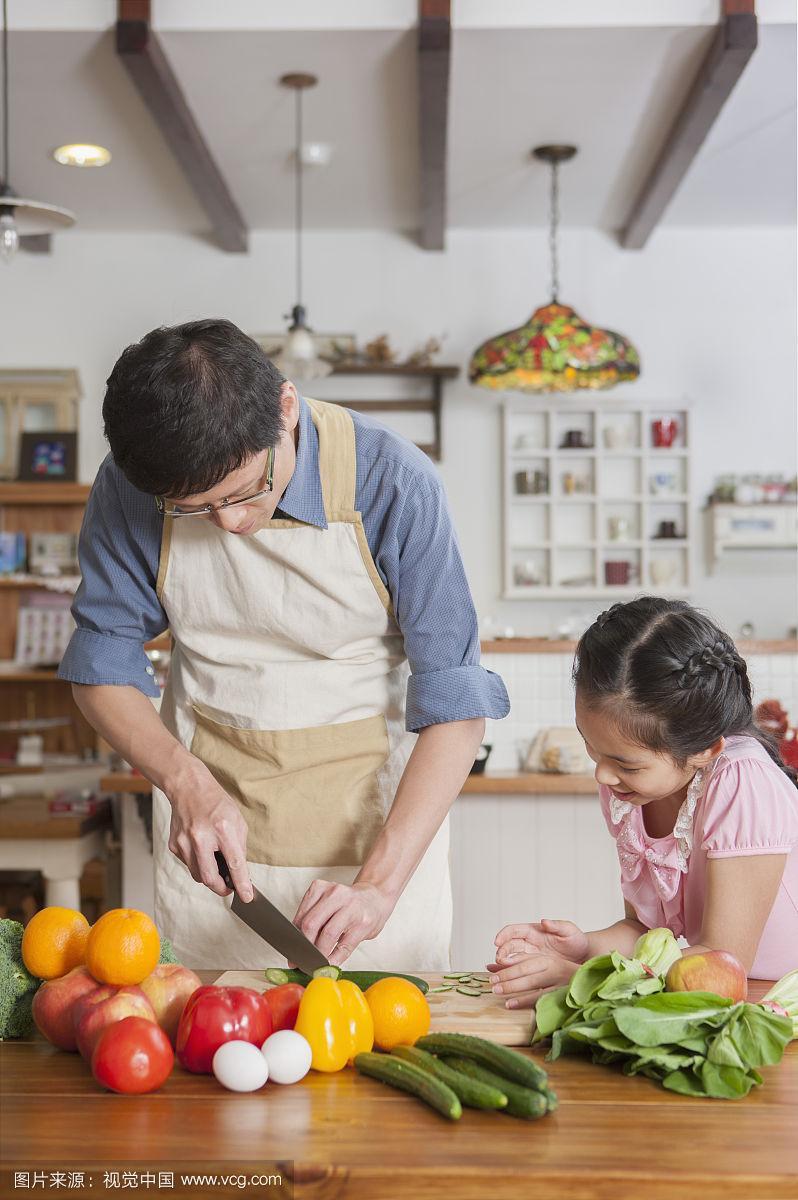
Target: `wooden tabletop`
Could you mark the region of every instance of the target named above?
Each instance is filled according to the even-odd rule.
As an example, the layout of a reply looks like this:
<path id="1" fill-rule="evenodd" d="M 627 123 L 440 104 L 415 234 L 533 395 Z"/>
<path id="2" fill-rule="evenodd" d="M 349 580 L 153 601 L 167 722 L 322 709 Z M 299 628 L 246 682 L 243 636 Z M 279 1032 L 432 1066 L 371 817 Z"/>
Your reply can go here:
<path id="1" fill-rule="evenodd" d="M 469 775 L 462 788 L 462 794 L 596 795 L 597 785 L 592 775 L 543 773 L 489 772 L 481 775 Z M 125 794 L 150 794 L 153 786 L 144 777 L 135 774 L 118 772 L 103 776 L 99 783 L 102 791 Z"/>
<path id="2" fill-rule="evenodd" d="M 99 1090 L 82 1060 L 39 1041 L 0 1043 L 0 1160 L 6 1173 L 2 1196 L 22 1195 L 8 1186 L 14 1171 L 85 1171 L 94 1178 L 91 1191 L 60 1191 L 61 1196 L 104 1198 L 103 1171 L 175 1172 L 174 1186 L 157 1194 L 201 1200 L 233 1196 L 291 1195 L 290 1189 L 183 1186 L 180 1173 L 280 1174 L 293 1181 L 296 1198 L 379 1200 L 405 1195 L 417 1200 L 443 1196 L 553 1200 L 673 1200 L 673 1196 L 706 1200 L 785 1200 L 796 1195 L 798 1168 L 798 1043 L 793 1043 L 780 1066 L 764 1070 L 765 1085 L 738 1102 L 691 1099 L 668 1093 L 652 1082 L 570 1057 L 546 1066 L 561 1102 L 558 1112 L 536 1123 L 466 1109 L 460 1122 L 451 1124 L 413 1099 L 347 1070 L 331 1077 L 314 1073 L 294 1087 L 270 1086 L 249 1096 L 227 1093 L 210 1077 L 190 1075 L 177 1067 L 161 1091 L 142 1097 L 118 1096 Z M 765 984 L 752 986 L 753 997 L 763 995 Z"/>

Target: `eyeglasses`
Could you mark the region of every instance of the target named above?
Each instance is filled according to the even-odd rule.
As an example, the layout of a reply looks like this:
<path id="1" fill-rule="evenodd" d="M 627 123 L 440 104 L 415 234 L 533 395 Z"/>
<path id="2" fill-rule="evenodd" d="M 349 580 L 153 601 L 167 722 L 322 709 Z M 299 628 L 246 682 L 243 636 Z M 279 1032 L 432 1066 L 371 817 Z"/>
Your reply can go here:
<path id="1" fill-rule="evenodd" d="M 156 507 L 162 516 L 174 519 L 184 517 L 207 516 L 215 512 L 250 503 L 273 491 L 275 448 L 271 446 L 267 452 L 266 468 L 262 481 L 262 486 L 256 491 L 244 497 L 232 500 L 225 498 L 217 504 L 209 504 L 197 509 L 183 509 L 179 505 L 170 503 L 160 496 L 155 497 Z"/>

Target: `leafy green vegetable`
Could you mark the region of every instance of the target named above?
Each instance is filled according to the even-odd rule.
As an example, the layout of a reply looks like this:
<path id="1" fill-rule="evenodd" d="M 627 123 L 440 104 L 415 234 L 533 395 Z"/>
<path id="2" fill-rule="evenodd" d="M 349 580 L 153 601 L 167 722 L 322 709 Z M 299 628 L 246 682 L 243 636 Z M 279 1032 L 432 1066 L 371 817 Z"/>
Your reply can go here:
<path id="1" fill-rule="evenodd" d="M 21 946 L 24 929 L 21 924 L 9 919 L 0 919 L 0 1039 L 29 1037 L 34 1029 L 31 1009 L 33 997 L 41 982 L 28 971 L 22 960 Z"/>
<path id="2" fill-rule="evenodd" d="M 789 972 L 776 983 L 763 998 L 760 1003 L 767 1008 L 774 1005 L 792 1020 L 793 1028 L 792 1039 L 798 1039 L 798 968 Z"/>
<path id="3" fill-rule="evenodd" d="M 641 1074 L 680 1094 L 728 1099 L 740 1098 L 762 1082 L 757 1067 L 778 1063 L 793 1034 L 793 1020 L 798 1018 L 798 971 L 771 990 L 782 998 L 773 998 L 774 1007 L 788 1011 L 786 1016 L 761 1004 L 737 1003 L 709 992 L 664 992 L 664 973 L 674 961 L 669 936 L 636 946 L 657 963 L 658 973 L 652 976 L 649 964 L 616 953 L 594 957 L 578 968 L 568 985 L 543 994 L 537 1003 L 535 1041 L 551 1038 L 550 1061 L 566 1054 L 589 1054 L 597 1064 L 620 1064 L 627 1075 Z"/>
<path id="4" fill-rule="evenodd" d="M 649 969 L 659 976 L 665 976 L 675 961 L 682 957 L 682 953 L 672 932 L 666 928 L 656 928 L 641 936 L 636 943 L 633 954 L 633 958 L 647 965 Z"/>

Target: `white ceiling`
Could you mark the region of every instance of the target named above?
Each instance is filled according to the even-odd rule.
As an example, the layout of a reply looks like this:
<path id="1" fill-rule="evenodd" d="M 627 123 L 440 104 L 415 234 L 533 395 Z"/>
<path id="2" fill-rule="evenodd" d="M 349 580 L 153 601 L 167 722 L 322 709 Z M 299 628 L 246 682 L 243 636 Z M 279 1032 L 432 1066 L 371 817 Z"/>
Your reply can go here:
<path id="1" fill-rule="evenodd" d="M 449 136 L 449 228 L 541 225 L 546 219 L 547 172 L 528 158 L 530 147 L 542 141 L 571 140 L 580 146 L 579 158 L 563 169 L 563 224 L 615 230 L 621 225 L 712 37 L 710 25 L 672 25 L 484 29 L 463 25 L 453 31 Z M 289 161 L 293 135 L 293 98 L 277 85 L 287 70 L 311 70 L 320 76 L 320 85 L 305 96 L 305 136 L 335 144 L 331 166 L 307 172 L 306 224 L 314 228 L 411 230 L 418 224 L 417 123 L 415 33 L 410 29 L 165 29 L 159 35 L 201 127 L 250 229 L 289 228 L 294 210 Z M 18 192 L 75 209 L 82 230 L 208 231 L 207 219 L 121 65 L 110 29 L 14 29 L 9 37 L 12 95 L 11 183 Z M 796 24 L 764 24 L 758 49 L 665 217 L 666 225 L 788 225 L 795 217 L 796 143 Z M 57 166 L 47 155 L 59 143 L 79 140 L 99 141 L 114 153 L 110 167 L 84 171 Z"/>

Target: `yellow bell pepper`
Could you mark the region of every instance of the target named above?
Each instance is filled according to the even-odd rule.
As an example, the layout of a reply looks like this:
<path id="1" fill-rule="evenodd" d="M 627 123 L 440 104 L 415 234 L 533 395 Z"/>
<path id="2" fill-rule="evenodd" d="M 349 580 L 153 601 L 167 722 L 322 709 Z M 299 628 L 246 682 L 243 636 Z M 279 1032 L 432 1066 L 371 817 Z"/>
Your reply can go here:
<path id="1" fill-rule="evenodd" d="M 312 1052 L 312 1069 L 330 1073 L 339 1071 L 359 1053 L 372 1050 L 374 1034 L 372 1015 L 362 992 L 354 983 L 321 977 L 312 980 L 307 986 L 301 999 L 295 1028 L 310 1044 Z"/>

